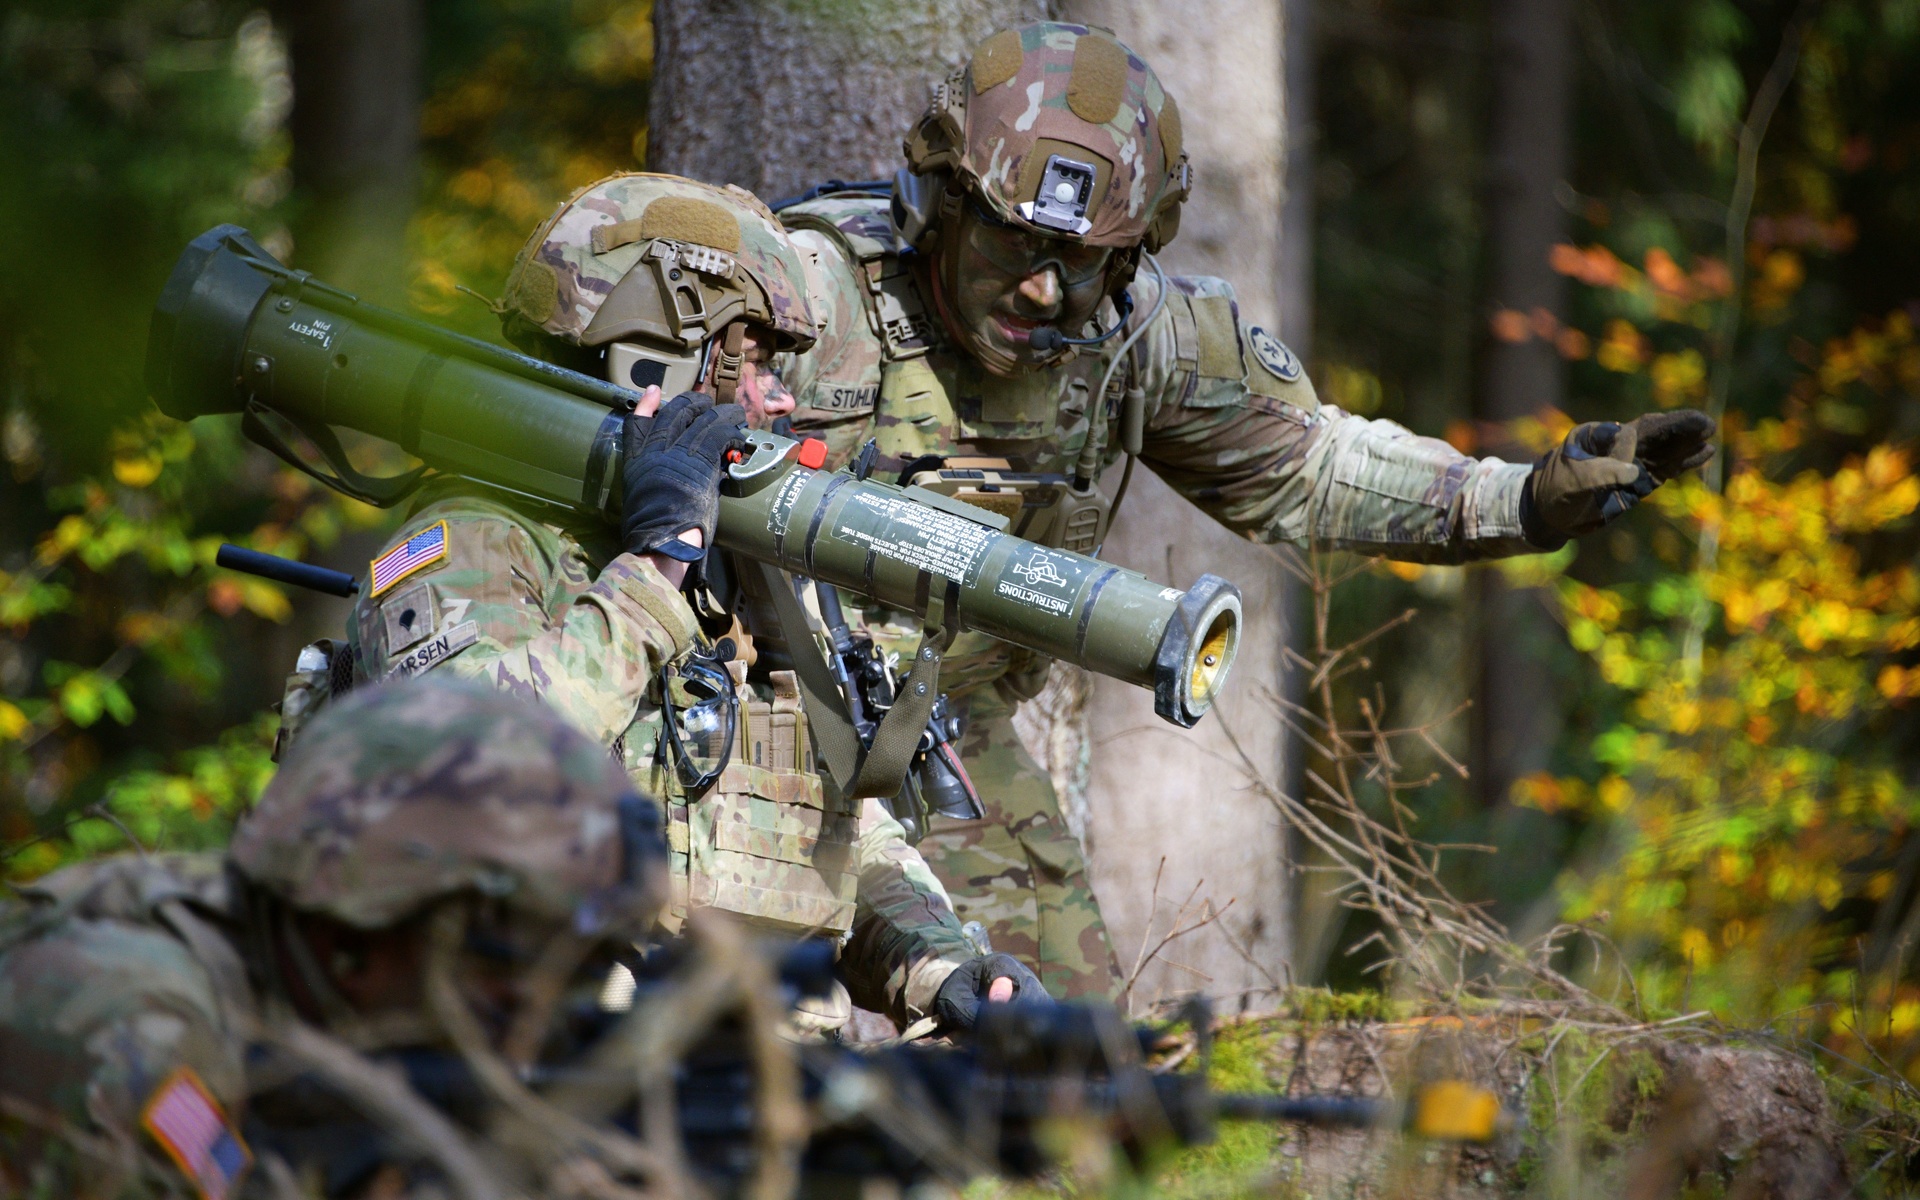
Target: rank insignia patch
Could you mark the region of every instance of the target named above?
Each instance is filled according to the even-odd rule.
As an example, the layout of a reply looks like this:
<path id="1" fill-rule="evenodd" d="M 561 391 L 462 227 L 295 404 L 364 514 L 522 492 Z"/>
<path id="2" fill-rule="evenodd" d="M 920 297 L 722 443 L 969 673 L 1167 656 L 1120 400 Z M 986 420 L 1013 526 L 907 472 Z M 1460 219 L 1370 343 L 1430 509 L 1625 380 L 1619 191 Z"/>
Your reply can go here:
<path id="1" fill-rule="evenodd" d="M 230 1123 L 221 1107 L 193 1070 L 184 1066 L 173 1072 L 151 1097 L 142 1115 L 141 1123 L 195 1185 L 203 1200 L 224 1200 L 233 1195 L 253 1156 Z"/>
<path id="2" fill-rule="evenodd" d="M 448 552 L 449 534 L 447 522 L 441 520 L 371 562 L 369 593 L 370 597 L 377 597 L 410 575 L 445 558 Z"/>
<path id="3" fill-rule="evenodd" d="M 1279 340 L 1260 327 L 1252 327 L 1248 336 L 1253 351 L 1263 366 L 1281 381 L 1288 383 L 1298 382 L 1303 373 L 1302 364 L 1295 354 Z"/>

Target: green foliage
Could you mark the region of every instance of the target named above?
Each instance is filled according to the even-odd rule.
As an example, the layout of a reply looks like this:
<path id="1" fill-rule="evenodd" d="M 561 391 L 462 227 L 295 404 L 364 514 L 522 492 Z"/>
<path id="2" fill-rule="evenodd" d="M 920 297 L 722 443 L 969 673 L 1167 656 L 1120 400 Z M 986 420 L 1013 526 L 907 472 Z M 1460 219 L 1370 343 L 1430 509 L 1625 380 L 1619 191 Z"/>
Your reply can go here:
<path id="1" fill-rule="evenodd" d="M 547 0 L 513 5 L 463 0 L 431 10 L 429 69 L 434 83 L 422 116 L 428 197 L 411 230 L 415 258 L 410 299 L 420 310 L 479 337 L 499 336 L 492 314 L 459 288 L 496 296 L 519 249 L 540 222 L 572 192 L 609 173 L 635 169 L 646 156 L 646 95 L 653 62 L 651 0 Z"/>
<path id="2" fill-rule="evenodd" d="M 214 845 L 263 782 L 274 719 L 264 712 L 299 641 L 277 632 L 289 624 L 337 635 L 341 609 L 211 565 L 222 539 L 296 558 L 324 559 L 391 518 L 329 494 L 241 441 L 232 421 L 168 422 L 146 403 L 141 366 L 150 307 L 185 241 L 221 220 L 246 225 L 284 254 L 288 215 L 306 200 L 292 188 L 285 121 L 292 92 L 284 44 L 266 14 L 221 0 L 25 0 L 0 15 L 0 150 L 12 167 L 0 176 L 0 215 L 15 232 L 0 254 L 0 626 L 0 877 L 31 877 L 75 856 L 124 845 L 129 833 L 150 848 Z M 490 312 L 458 294 L 457 284 L 496 291 L 523 239 L 572 188 L 635 163 L 645 149 L 645 85 L 652 68 L 650 6 L 643 0 L 458 1 L 428 6 L 429 90 L 423 112 L 425 200 L 412 223 L 412 298 L 432 316 L 486 337 L 498 335 Z"/>

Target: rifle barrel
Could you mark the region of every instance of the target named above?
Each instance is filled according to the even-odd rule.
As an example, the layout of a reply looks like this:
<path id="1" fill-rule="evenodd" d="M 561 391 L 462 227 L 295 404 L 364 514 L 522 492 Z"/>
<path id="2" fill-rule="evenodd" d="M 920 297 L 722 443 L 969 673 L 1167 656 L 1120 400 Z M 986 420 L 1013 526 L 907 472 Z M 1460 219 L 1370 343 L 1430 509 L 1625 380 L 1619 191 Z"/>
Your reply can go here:
<path id="1" fill-rule="evenodd" d="M 1316 1096 L 1293 1097 L 1236 1093 L 1225 1093 L 1214 1096 L 1217 1118 L 1224 1120 L 1301 1123 L 1325 1127 L 1367 1127 L 1389 1123 L 1393 1114 L 1393 1106 L 1376 1099 L 1360 1097 Z"/>

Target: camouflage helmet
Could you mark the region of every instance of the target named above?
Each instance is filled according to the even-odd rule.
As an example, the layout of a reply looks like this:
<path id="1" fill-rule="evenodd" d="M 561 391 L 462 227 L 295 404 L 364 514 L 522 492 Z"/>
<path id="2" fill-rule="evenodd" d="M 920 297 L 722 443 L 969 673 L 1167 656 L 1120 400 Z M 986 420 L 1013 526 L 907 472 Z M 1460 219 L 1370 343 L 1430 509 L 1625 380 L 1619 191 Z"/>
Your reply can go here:
<path id="1" fill-rule="evenodd" d="M 1042 22 L 996 33 L 978 45 L 970 61 L 936 89 L 932 104 L 909 134 L 904 149 L 914 175 L 944 172 L 999 220 L 1093 245 L 1158 252 L 1177 232 L 1180 207 L 1192 186 L 1178 109 L 1150 67 L 1108 31 L 1082 25 Z"/>
<path id="2" fill-rule="evenodd" d="M 503 898 L 512 909 L 571 924 L 580 934 L 644 932 L 658 911 L 666 881 L 659 808 L 636 793 L 612 756 L 545 705 L 469 681 L 430 677 L 355 691 L 323 712 L 304 732 L 233 839 L 229 856 L 243 876 L 290 907 L 365 929 L 389 927 L 443 897 L 470 892 Z"/>
<path id="3" fill-rule="evenodd" d="M 621 172 L 579 190 L 537 229 L 518 255 L 499 308 L 511 334 L 519 323 L 575 346 L 595 347 L 618 341 L 650 341 L 690 351 L 742 320 L 774 331 L 777 350 L 805 351 L 819 332 L 807 305 L 802 261 L 777 218 L 755 195 L 736 186 L 717 187 L 674 176 Z"/>

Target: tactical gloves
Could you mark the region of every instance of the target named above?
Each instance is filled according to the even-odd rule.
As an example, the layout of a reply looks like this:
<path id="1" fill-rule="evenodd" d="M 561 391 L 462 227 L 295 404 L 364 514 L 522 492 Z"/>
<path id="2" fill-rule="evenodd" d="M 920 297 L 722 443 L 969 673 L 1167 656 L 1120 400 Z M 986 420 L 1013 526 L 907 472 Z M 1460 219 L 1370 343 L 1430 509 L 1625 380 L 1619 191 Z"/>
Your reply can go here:
<path id="1" fill-rule="evenodd" d="M 715 405 L 711 397 L 687 392 L 666 403 L 653 418 L 628 416 L 624 429 L 623 495 L 621 530 L 623 548 L 634 554 L 659 553 L 683 562 L 699 561 L 713 543 L 718 514 L 719 489 L 729 450 L 744 447 L 745 410 L 739 405 Z M 704 543 L 697 547 L 679 539 L 682 532 L 700 529 Z"/>
<path id="2" fill-rule="evenodd" d="M 1695 409 L 1644 415 L 1628 423 L 1598 422 L 1577 426 L 1560 445 L 1538 459 L 1522 493 L 1521 516 L 1524 538 L 1543 550 L 1559 549 L 1569 538 L 1593 532 L 1634 506 L 1657 486 L 1683 472 L 1704 464 L 1714 452 L 1715 421 Z"/>
<path id="3" fill-rule="evenodd" d="M 1003 978 L 1012 981 L 1012 993 L 1005 998 L 1011 1001 L 1050 1001 L 1039 979 L 1018 960 L 1004 953 L 992 953 L 975 958 L 956 969 L 939 988 L 934 1001 L 934 1014 L 946 1029 L 969 1029 L 976 1023 L 982 1003 L 986 1001 L 994 980 Z"/>

